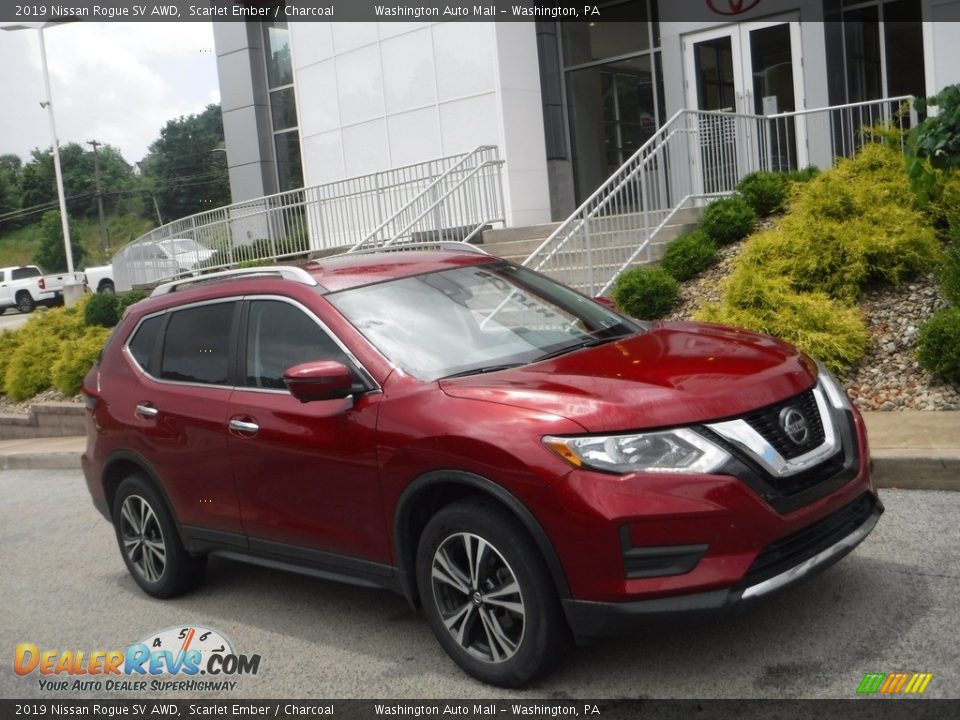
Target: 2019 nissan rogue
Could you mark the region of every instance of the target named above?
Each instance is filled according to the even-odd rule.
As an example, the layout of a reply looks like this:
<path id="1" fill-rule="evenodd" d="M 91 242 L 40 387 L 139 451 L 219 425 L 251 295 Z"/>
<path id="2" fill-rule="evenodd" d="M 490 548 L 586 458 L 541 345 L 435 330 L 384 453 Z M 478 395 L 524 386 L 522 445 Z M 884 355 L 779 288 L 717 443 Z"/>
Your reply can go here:
<path id="1" fill-rule="evenodd" d="M 863 421 L 829 371 L 796 348 L 768 336 L 709 324 L 637 322 L 541 275 L 464 246 L 460 249 L 346 254 L 292 267 L 257 268 L 195 277 L 163 285 L 128 311 L 84 384 L 90 430 L 82 465 L 95 507 L 113 523 L 123 560 L 141 589 L 156 597 L 172 597 L 197 585 L 212 554 L 398 591 L 424 612 L 439 642 L 462 669 L 488 683 L 514 687 L 544 672 L 561 657 L 566 642 L 623 631 L 648 619 L 721 611 L 781 589 L 831 564 L 855 547 L 874 527 L 883 509 L 869 475 L 869 455 Z"/>

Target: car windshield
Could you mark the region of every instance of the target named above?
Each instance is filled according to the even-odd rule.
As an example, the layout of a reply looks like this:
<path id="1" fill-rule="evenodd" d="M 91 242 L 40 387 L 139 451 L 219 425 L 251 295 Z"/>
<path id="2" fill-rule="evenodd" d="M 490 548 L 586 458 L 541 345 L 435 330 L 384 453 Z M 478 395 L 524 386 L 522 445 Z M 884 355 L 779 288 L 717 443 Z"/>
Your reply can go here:
<path id="1" fill-rule="evenodd" d="M 198 253 L 207 249 L 198 243 L 190 239 L 170 239 L 159 243 L 174 255 L 178 255 L 188 253 Z"/>
<path id="2" fill-rule="evenodd" d="M 343 314 L 386 357 L 409 374 L 424 380 L 491 371 L 524 364 L 639 332 L 642 327 L 562 285 L 524 269 L 504 263 L 499 263 L 438 271 L 338 292 L 327 297 Z"/>

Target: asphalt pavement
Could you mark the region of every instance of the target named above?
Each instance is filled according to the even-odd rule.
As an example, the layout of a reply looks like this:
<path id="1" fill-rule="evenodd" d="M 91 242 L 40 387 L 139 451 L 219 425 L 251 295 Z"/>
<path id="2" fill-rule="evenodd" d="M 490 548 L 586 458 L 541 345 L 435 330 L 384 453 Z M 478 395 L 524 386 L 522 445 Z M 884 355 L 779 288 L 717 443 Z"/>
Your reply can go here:
<path id="1" fill-rule="evenodd" d="M 12 673 L 13 647 L 28 641 L 48 650 L 118 650 L 168 627 L 203 626 L 221 631 L 239 652 L 263 657 L 258 675 L 239 677 L 231 693 L 203 693 L 202 697 L 407 698 L 852 698 L 865 673 L 933 672 L 925 697 L 960 698 L 960 551 L 960 492 L 887 490 L 881 494 L 888 509 L 874 532 L 854 553 L 824 573 L 748 611 L 716 621 L 603 640 L 571 651 L 557 673 L 519 692 L 484 686 L 461 673 L 440 649 L 424 620 L 398 596 L 218 559 L 211 560 L 206 584 L 192 594 L 170 601 L 155 600 L 142 593 L 124 569 L 111 527 L 93 508 L 79 470 L 7 470 L 0 473 L 0 570 L 4 605 L 0 617 L 0 698 L 143 697 L 130 693 L 71 693 L 40 691 L 37 674 L 21 677 Z M 182 693 L 149 693 L 150 697 L 184 698 Z"/>

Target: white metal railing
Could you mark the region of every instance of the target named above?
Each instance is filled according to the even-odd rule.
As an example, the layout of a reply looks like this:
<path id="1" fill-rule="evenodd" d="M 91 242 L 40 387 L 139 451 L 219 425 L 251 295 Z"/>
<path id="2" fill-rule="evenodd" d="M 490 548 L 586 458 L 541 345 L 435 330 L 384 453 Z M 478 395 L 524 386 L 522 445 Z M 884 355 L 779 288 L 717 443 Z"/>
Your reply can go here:
<path id="1" fill-rule="evenodd" d="M 504 222 L 501 164 L 495 147 L 484 146 L 472 152 L 245 201 L 179 219 L 150 231 L 120 249 L 112 258 L 115 288 L 122 291 L 138 285 L 149 285 L 195 273 L 307 256 L 311 253 L 345 251 L 364 239 L 379 245 L 397 241 L 439 238 L 465 240 L 487 224 Z"/>
<path id="2" fill-rule="evenodd" d="M 731 194 L 744 175 L 761 170 L 774 171 L 829 166 L 839 157 L 852 157 L 865 142 L 862 128 L 879 123 L 890 123 L 902 130 L 917 124 L 910 96 L 763 116 L 719 111 L 682 110 L 676 113 L 522 263 L 592 295 L 607 293 L 618 275 L 633 264 L 650 260 L 652 248 L 664 229 L 675 222 L 684 208 L 699 207 L 714 198 Z"/>
<path id="3" fill-rule="evenodd" d="M 396 244 L 417 243 L 425 241 L 455 241 L 468 242 L 490 223 L 504 221 L 504 207 L 500 171 L 504 161 L 499 159 L 497 146 L 481 146 L 437 177 L 409 202 L 351 248 L 351 252 L 364 251 Z"/>

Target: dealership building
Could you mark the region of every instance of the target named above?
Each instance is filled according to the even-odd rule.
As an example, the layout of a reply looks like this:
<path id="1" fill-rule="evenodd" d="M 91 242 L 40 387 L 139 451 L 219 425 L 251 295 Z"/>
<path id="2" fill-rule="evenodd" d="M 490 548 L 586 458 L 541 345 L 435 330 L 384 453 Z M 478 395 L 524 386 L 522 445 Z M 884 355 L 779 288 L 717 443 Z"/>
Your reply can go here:
<path id="1" fill-rule="evenodd" d="M 689 0 L 694 9 L 683 18 L 672 0 L 601 3 L 603 22 L 214 22 L 230 183 L 235 202 L 365 175 L 468 152 L 479 146 L 495 146 L 502 160 L 506 225 L 527 226 L 564 218 L 680 109 L 725 110 L 760 116 L 909 95 L 926 96 L 960 80 L 960 0 Z M 816 127 L 800 133 L 794 126 L 780 139 L 791 146 L 782 165 L 795 167 L 821 160 L 814 151 Z"/>

